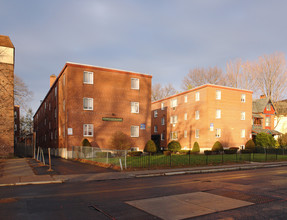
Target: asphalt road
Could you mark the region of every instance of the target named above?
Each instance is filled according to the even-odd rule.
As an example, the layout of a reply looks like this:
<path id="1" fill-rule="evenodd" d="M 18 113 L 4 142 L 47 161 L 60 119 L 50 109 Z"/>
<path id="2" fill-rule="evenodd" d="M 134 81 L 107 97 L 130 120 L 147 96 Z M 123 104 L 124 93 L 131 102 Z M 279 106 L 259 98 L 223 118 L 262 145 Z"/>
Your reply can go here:
<path id="1" fill-rule="evenodd" d="M 244 171 L 224 172 L 208 174 L 166 176 L 147 178 L 141 178 L 117 180 L 89 182 L 56 184 L 50 185 L 37 185 L 9 187 L 0 187 L 0 207 L 1 219 L 113 219 L 160 219 L 160 218 L 126 203 L 128 201 L 156 198 L 175 195 L 188 194 L 196 192 L 202 192 L 248 202 L 253 203 L 247 206 L 224 211 L 217 211 L 210 214 L 202 215 L 193 219 L 287 219 L 287 171 L 286 167 L 279 167 Z M 159 203 L 155 207 L 165 213 L 168 208 Z M 178 205 L 173 202 L 172 207 Z M 188 211 L 192 212 L 191 207 Z"/>

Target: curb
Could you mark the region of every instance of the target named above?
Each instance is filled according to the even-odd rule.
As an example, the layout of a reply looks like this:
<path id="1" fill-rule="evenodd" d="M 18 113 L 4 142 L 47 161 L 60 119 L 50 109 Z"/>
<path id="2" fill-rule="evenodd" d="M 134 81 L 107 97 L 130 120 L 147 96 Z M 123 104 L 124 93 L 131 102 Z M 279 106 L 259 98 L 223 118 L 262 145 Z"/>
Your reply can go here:
<path id="1" fill-rule="evenodd" d="M 31 185 L 49 184 L 53 184 L 62 183 L 65 181 L 63 180 L 55 180 L 51 181 L 42 181 L 26 182 L 22 182 L 12 183 L 4 184 L 0 184 L 0 188 L 2 186 L 16 186 Z"/>

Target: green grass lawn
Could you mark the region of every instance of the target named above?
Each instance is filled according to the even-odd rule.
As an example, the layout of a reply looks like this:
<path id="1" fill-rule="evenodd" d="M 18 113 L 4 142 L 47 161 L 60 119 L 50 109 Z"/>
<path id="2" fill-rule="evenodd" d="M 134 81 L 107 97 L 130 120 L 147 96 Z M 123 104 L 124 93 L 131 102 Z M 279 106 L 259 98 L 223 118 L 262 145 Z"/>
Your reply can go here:
<path id="1" fill-rule="evenodd" d="M 214 165 L 225 164 L 243 163 L 247 161 L 259 162 L 272 161 L 282 161 L 287 160 L 287 155 L 281 155 L 271 154 L 267 154 L 267 155 L 259 153 L 254 154 L 239 154 L 209 155 L 207 156 L 203 154 L 193 155 L 176 155 L 166 156 L 161 154 L 159 155 L 154 155 L 148 156 L 150 155 L 134 157 L 126 156 L 126 162 L 127 168 L 144 168 L 171 167 L 194 166 Z M 112 157 L 107 159 L 106 157 L 95 157 L 90 159 L 102 163 L 108 163 L 120 166 L 119 159 L 121 159 L 123 167 L 125 167 L 125 157 Z"/>

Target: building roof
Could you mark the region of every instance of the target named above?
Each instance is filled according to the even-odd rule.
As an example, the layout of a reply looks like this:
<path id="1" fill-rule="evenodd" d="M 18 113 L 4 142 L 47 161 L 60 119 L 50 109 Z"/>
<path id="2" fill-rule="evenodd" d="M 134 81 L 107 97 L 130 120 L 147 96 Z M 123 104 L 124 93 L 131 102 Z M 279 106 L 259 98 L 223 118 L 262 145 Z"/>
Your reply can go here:
<path id="1" fill-rule="evenodd" d="M 231 87 L 224 86 L 212 84 L 205 84 L 203 85 L 202 85 L 198 87 L 182 92 L 168 97 L 164 98 L 163 99 L 152 102 L 152 104 L 173 98 L 177 97 L 181 95 L 187 94 L 187 93 L 191 92 L 207 87 L 212 87 L 220 89 L 225 89 L 239 91 L 246 93 L 247 91 L 247 93 L 251 93 L 252 95 L 253 91 L 249 90 L 242 89 Z"/>
<path id="2" fill-rule="evenodd" d="M 252 103 L 252 112 L 257 113 L 262 113 L 264 110 L 267 104 L 269 103 L 270 99 L 271 98 L 262 98 L 260 99 L 254 100 Z"/>
<path id="3" fill-rule="evenodd" d="M 275 130 L 269 129 L 265 129 L 258 127 L 254 127 L 253 125 L 252 129 L 252 133 L 253 135 L 257 135 L 259 133 L 265 133 L 273 135 L 280 135 L 281 133 Z"/>
<path id="4" fill-rule="evenodd" d="M 0 35 L 0 46 L 1 46 L 7 47 L 14 48 L 14 46 L 11 41 L 9 37 L 10 36 Z"/>
<path id="5" fill-rule="evenodd" d="M 261 115 L 257 114 L 252 114 L 253 119 L 254 118 L 258 118 L 263 119 L 263 117 Z"/>
<path id="6" fill-rule="evenodd" d="M 275 103 L 276 107 L 276 112 L 277 110 L 278 115 L 287 115 L 287 100 L 281 100 L 283 101 L 279 101 Z"/>

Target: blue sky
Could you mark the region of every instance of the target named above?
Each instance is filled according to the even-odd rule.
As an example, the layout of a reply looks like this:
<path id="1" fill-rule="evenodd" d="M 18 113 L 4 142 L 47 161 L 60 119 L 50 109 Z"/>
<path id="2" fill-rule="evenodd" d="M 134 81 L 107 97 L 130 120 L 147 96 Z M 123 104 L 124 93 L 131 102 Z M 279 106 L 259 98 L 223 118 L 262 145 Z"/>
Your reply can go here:
<path id="1" fill-rule="evenodd" d="M 287 1 L 242 0 L 238 1 L 232 0 L 105 0 L 71 0 L 67 1 L 55 0 L 44 1 L 38 0 L 0 0 L 0 34 L 9 35 L 16 49 L 16 58 L 15 73 L 20 76 L 34 93 L 34 97 L 30 104 L 35 112 L 49 89 L 49 75 L 54 74 L 58 75 L 67 61 L 127 70 L 145 73 L 153 75 L 153 83 L 172 83 L 176 89 L 181 90 L 181 84 L 184 77 L 192 68 L 199 67 L 218 66 L 224 69 L 227 61 L 239 58 L 245 60 L 255 60 L 259 56 L 277 51 L 287 54 Z"/>

